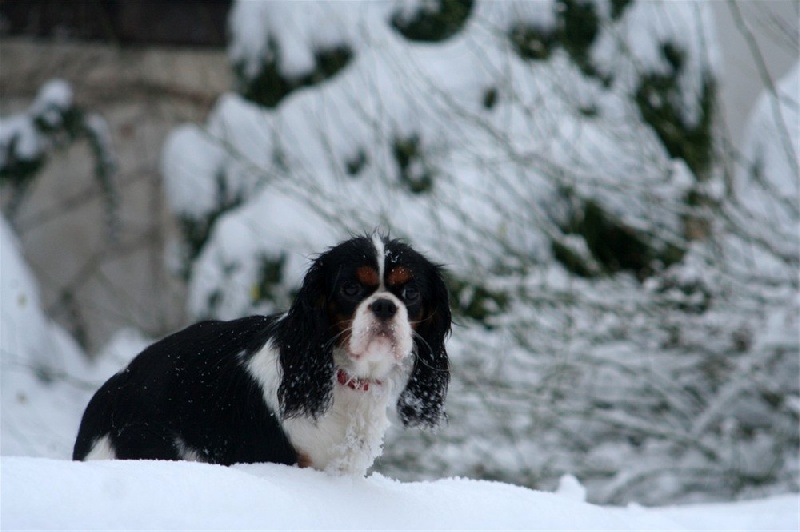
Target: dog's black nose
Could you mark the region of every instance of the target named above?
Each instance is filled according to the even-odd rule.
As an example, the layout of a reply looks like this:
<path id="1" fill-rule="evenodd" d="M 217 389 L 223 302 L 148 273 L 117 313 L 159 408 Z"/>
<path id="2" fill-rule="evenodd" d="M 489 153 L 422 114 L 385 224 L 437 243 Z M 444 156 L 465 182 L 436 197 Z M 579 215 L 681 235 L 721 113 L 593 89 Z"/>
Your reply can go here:
<path id="1" fill-rule="evenodd" d="M 397 305 L 392 301 L 385 298 L 379 298 L 372 302 L 370 309 L 377 318 L 381 320 L 387 320 L 393 317 L 397 311 Z"/>

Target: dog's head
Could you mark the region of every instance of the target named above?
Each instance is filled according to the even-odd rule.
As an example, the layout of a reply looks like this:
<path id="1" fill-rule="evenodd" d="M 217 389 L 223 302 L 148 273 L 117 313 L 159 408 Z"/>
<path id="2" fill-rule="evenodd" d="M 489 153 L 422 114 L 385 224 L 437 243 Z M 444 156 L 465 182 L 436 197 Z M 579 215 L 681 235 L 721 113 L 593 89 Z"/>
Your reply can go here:
<path id="1" fill-rule="evenodd" d="M 329 249 L 315 260 L 306 275 L 294 304 L 279 325 L 278 338 L 283 375 L 279 395 L 283 416 L 302 415 L 318 416 L 328 407 L 334 385 L 364 386 L 379 385 L 400 366 L 409 365 L 412 369 L 398 403 L 398 411 L 405 425 L 436 425 L 443 414 L 443 404 L 449 380 L 448 362 L 444 342 L 451 326 L 451 316 L 447 293 L 440 268 L 402 241 L 373 236 L 353 238 Z"/>

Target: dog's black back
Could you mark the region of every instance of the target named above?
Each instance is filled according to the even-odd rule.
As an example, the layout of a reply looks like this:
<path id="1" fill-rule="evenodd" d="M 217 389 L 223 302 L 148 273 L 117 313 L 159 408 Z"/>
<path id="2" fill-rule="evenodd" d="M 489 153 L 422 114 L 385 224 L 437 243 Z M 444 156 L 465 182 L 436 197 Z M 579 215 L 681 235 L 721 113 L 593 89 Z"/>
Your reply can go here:
<path id="1" fill-rule="evenodd" d="M 107 436 L 113 444 L 118 459 L 182 459 L 181 444 L 197 453 L 202 461 L 221 464 L 264 462 L 295 464 L 298 458 L 276 416 L 265 403 L 262 389 L 243 366 L 270 338 L 275 321 L 274 317 L 253 316 L 228 322 L 208 321 L 195 324 L 150 346 L 132 361 L 128 367 L 107 381 L 92 398 L 83 416 L 73 453 L 73 460 L 84 460 L 100 437 Z"/>

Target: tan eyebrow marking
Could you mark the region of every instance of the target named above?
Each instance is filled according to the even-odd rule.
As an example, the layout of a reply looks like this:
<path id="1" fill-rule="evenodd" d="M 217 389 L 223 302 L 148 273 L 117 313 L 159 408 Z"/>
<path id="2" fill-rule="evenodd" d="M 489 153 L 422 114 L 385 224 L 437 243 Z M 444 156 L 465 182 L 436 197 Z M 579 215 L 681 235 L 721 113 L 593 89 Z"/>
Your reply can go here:
<path id="1" fill-rule="evenodd" d="M 387 284 L 390 286 L 396 286 L 404 284 L 408 282 L 413 277 L 411 271 L 407 268 L 402 266 L 398 266 L 391 269 L 388 275 L 387 280 Z"/>
<path id="2" fill-rule="evenodd" d="M 366 286 L 377 286 L 379 283 L 379 275 L 377 271 L 373 268 L 369 266 L 362 266 L 356 269 L 356 276 L 360 283 Z"/>

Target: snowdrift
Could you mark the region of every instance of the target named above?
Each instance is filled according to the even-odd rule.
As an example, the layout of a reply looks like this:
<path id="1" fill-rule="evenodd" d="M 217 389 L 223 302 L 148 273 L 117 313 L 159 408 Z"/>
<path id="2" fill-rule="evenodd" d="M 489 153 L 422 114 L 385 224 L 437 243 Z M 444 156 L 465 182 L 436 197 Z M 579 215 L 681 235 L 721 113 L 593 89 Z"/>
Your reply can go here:
<path id="1" fill-rule="evenodd" d="M 436 529 L 618 530 L 798 530 L 798 495 L 789 495 L 757 502 L 662 509 L 600 507 L 583 502 L 584 489 L 569 477 L 557 493 L 546 493 L 495 482 L 453 479 L 424 482 L 403 483 L 375 474 L 367 478 L 334 477 L 319 472 L 272 464 L 220 466 L 188 462 L 122 461 L 75 462 L 37 458 L 3 457 L 0 463 L 2 494 L 0 505 L 3 529 L 12 529 Z"/>

